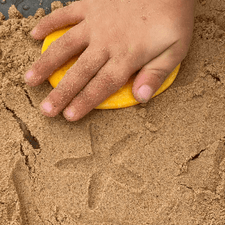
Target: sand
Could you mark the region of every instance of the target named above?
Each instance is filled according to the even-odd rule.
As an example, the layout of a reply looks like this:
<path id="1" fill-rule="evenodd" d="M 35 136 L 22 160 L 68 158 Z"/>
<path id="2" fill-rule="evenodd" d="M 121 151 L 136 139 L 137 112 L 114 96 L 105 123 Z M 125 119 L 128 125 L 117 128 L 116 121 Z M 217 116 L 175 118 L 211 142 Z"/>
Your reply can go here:
<path id="1" fill-rule="evenodd" d="M 42 41 L 35 41 L 28 34 L 44 14 L 40 8 L 34 17 L 23 18 L 13 6 L 10 10 L 10 19 L 5 22 L 0 14 L 0 175 L 0 225 L 82 225 L 87 224 L 106 225 L 225 225 L 225 68 L 225 2 L 221 0 L 199 0 L 197 4 L 193 40 L 188 54 L 181 67 L 178 77 L 170 88 L 147 103 L 123 109 L 111 110 L 94 110 L 78 122 L 67 122 L 61 114 L 53 118 L 44 117 L 39 110 L 39 105 L 52 89 L 48 81 L 37 87 L 28 87 L 23 80 L 24 74 L 41 54 Z M 52 8 L 62 7 L 57 2 Z"/>

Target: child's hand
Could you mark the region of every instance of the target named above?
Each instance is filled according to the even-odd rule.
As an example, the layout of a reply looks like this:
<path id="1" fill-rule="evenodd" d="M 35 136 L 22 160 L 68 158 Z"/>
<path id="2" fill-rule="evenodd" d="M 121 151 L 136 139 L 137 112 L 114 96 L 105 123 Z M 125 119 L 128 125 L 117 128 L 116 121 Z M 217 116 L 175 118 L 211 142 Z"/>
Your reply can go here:
<path id="1" fill-rule="evenodd" d="M 194 0 L 83 0 L 75 3 L 68 6 L 57 10 L 43 18 L 33 30 L 32 35 L 34 39 L 43 39 L 52 32 L 63 27 L 70 25 L 77 24 L 64 35 L 54 42 L 33 65 L 31 70 L 26 74 L 25 79 L 28 85 L 33 86 L 40 85 L 45 80 L 59 67 L 67 61 L 73 56 L 83 52 L 75 64 L 71 67 L 55 89 L 54 88 L 47 97 L 41 104 L 41 109 L 44 115 L 54 117 L 65 108 L 64 113 L 65 118 L 70 121 L 77 121 L 85 115 L 124 85 L 132 74 L 139 71 L 133 86 L 133 94 L 137 101 L 144 103 L 148 101 L 161 85 L 165 79 L 184 58 L 186 55 L 189 47 L 193 29 L 194 11 Z"/>

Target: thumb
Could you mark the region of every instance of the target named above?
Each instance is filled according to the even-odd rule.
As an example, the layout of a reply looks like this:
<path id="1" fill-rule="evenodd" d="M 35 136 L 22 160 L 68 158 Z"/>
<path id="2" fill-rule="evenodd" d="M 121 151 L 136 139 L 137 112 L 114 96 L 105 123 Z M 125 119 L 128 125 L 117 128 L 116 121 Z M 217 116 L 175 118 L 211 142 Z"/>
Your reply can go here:
<path id="1" fill-rule="evenodd" d="M 143 103 L 147 103 L 150 99 L 160 87 L 163 83 L 167 77 L 176 67 L 181 61 L 183 58 L 170 53 L 172 52 L 168 50 L 162 53 L 162 54 L 155 58 L 143 67 L 138 73 L 134 81 L 132 91 L 134 97 L 138 102 Z"/>

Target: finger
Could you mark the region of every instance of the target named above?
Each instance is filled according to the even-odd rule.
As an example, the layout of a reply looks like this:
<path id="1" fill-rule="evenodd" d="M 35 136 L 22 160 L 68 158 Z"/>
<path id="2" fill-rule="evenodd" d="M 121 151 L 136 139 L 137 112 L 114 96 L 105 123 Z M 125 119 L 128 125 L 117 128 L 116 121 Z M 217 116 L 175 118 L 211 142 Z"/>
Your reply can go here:
<path id="1" fill-rule="evenodd" d="M 82 3 L 83 2 L 77 1 L 70 5 L 56 10 L 41 19 L 37 25 L 35 26 L 31 32 L 32 37 L 39 40 L 45 38 L 46 36 L 54 31 L 64 27 L 67 26 L 80 23 L 84 18 L 84 14 L 85 10 Z"/>
<path id="2" fill-rule="evenodd" d="M 89 46 L 80 56 L 75 64 L 68 70 L 66 74 L 63 78 L 59 83 L 56 88 L 52 90 L 45 100 L 42 102 L 40 107 L 43 114 L 47 116 L 54 117 L 68 105 L 77 93 L 79 93 L 82 88 L 87 84 L 92 77 L 96 75 L 96 74 L 104 64 L 108 61 L 109 55 L 106 50 L 99 50 L 99 48 Z"/>
<path id="3" fill-rule="evenodd" d="M 175 68 L 183 59 L 185 57 L 185 53 L 179 50 L 180 45 L 176 43 L 170 47 L 157 57 L 148 63 L 140 70 L 135 79 L 133 84 L 132 91 L 133 94 L 136 100 L 141 103 L 145 103 L 149 101 L 149 100 L 160 87 L 162 85 L 166 78 Z"/>
<path id="4" fill-rule="evenodd" d="M 69 30 L 62 36 L 52 43 L 48 48 L 41 56 L 32 66 L 31 70 L 26 73 L 25 78 L 26 83 L 31 86 L 36 86 L 42 83 L 57 69 L 69 60 L 74 56 L 79 55 L 88 45 L 89 40 L 88 39 L 85 30 L 85 23 L 81 23 L 74 27 Z"/>
<path id="5" fill-rule="evenodd" d="M 133 69 L 130 68 L 128 62 L 124 61 L 125 62 L 116 63 L 112 62 L 114 59 L 110 59 L 106 64 L 90 82 L 86 86 L 71 102 L 64 111 L 63 113 L 65 117 L 68 121 L 76 121 L 80 119 L 101 103 L 111 95 L 121 88 L 128 80 L 130 76 L 137 70 L 133 66 Z"/>

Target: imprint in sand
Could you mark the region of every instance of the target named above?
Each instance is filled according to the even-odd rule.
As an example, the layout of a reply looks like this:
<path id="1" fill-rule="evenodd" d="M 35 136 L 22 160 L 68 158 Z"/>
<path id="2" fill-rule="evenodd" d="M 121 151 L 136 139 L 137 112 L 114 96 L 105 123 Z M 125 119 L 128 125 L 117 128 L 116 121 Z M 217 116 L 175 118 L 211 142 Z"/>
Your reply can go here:
<path id="1" fill-rule="evenodd" d="M 91 156 L 80 158 L 69 158 L 58 161 L 55 165 L 59 170 L 68 170 L 79 171 L 79 167 L 88 171 L 93 171 L 94 166 L 99 169 L 91 176 L 88 192 L 88 206 L 91 210 L 97 208 L 103 197 L 104 191 L 110 178 L 114 180 L 124 187 L 134 192 L 140 192 L 144 186 L 144 182 L 142 178 L 138 175 L 123 166 L 122 162 L 126 155 L 129 154 L 130 147 L 138 140 L 138 134 L 130 134 L 126 136 L 121 140 L 114 144 L 108 151 L 104 152 L 100 150 L 97 144 L 99 137 L 95 134 L 95 130 L 97 127 L 97 125 L 91 124 L 90 129 L 92 148 L 93 153 Z"/>

